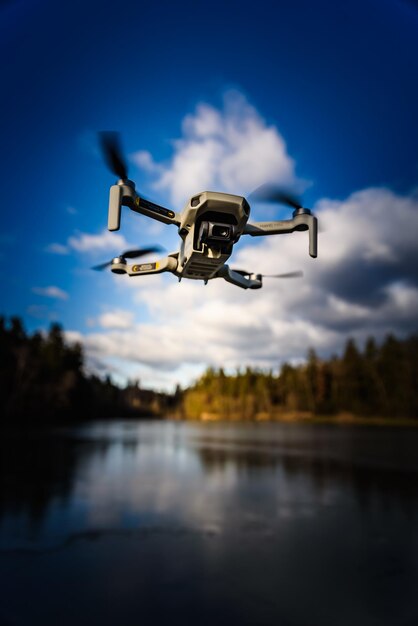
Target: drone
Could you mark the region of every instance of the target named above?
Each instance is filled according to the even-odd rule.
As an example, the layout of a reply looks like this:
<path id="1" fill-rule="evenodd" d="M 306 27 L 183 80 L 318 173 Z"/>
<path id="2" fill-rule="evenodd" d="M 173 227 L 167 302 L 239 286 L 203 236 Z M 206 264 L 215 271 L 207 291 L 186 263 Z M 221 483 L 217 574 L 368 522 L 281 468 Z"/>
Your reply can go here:
<path id="1" fill-rule="evenodd" d="M 309 256 L 317 258 L 317 218 L 292 194 L 269 185 L 264 185 L 250 195 L 257 200 L 284 204 L 293 208 L 293 217 L 287 220 L 264 222 L 249 222 L 250 205 L 244 197 L 220 192 L 204 191 L 192 196 L 181 214 L 154 203 L 138 194 L 134 182 L 130 180 L 117 132 L 100 132 L 100 139 L 104 158 L 111 172 L 118 177 L 118 182 L 110 187 L 108 214 L 108 231 L 116 231 L 120 229 L 122 205 L 133 211 L 163 223 L 177 227 L 180 240 L 179 250 L 153 262 L 129 264 L 127 260 L 162 251 L 158 246 L 125 251 L 111 260 L 92 268 L 100 271 L 108 267 L 113 273 L 139 276 L 169 272 L 175 275 L 180 281 L 185 278 L 207 282 L 218 277 L 242 289 L 258 289 L 262 287 L 264 277 L 293 278 L 303 276 L 300 271 L 268 275 L 230 268 L 227 262 L 241 236 L 248 235 L 252 237 L 309 231 Z"/>

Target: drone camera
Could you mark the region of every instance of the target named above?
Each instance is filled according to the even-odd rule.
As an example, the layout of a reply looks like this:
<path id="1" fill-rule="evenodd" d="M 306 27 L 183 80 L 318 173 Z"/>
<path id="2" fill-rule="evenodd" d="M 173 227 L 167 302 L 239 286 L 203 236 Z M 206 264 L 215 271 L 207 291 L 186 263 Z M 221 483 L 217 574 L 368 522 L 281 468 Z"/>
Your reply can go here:
<path id="1" fill-rule="evenodd" d="M 222 243 L 230 244 L 236 236 L 236 228 L 231 224 L 220 223 L 207 221 L 203 221 L 201 224 L 199 234 L 199 243 L 213 244 Z"/>
<path id="2" fill-rule="evenodd" d="M 213 224 L 212 227 L 212 231 L 211 235 L 213 239 L 218 239 L 222 240 L 231 238 L 231 227 L 227 225 L 219 224 Z"/>

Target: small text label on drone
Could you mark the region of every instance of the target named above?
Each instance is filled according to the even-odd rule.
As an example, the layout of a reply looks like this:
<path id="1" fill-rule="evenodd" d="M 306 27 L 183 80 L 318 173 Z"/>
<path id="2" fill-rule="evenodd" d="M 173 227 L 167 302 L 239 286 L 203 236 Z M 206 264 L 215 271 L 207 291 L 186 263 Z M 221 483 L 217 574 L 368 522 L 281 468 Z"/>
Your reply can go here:
<path id="1" fill-rule="evenodd" d="M 156 263 L 147 263 L 143 264 L 137 264 L 132 267 L 132 270 L 135 272 L 147 271 L 154 270 L 158 269 L 158 264 Z"/>

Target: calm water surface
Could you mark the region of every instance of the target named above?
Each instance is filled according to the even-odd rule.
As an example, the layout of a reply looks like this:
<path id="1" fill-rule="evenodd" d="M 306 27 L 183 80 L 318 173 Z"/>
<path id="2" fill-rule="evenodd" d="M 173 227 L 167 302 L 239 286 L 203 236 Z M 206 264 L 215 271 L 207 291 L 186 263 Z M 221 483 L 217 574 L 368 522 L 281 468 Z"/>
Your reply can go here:
<path id="1" fill-rule="evenodd" d="M 192 425 L 170 422 L 128 422 L 118 421 L 32 435 L 1 435 L 0 553 L 0 625 L 81 625 L 238 624 L 290 626 L 418 625 L 418 429 L 289 425 Z"/>

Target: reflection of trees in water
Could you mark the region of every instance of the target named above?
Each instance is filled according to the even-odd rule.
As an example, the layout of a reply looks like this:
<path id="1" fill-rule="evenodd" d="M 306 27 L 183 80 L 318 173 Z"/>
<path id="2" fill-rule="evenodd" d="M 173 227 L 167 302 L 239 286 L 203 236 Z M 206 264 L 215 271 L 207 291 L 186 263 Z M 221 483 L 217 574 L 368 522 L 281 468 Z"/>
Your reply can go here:
<path id="1" fill-rule="evenodd" d="M 280 463 L 280 458 L 276 455 L 252 449 L 212 447 L 213 446 L 203 446 L 195 449 L 201 462 L 207 472 L 212 472 L 227 471 L 230 467 L 241 474 L 251 475 L 260 472 L 274 470 Z"/>
<path id="2" fill-rule="evenodd" d="M 193 442 L 192 449 L 198 456 L 206 472 L 228 473 L 231 469 L 240 476 L 258 479 L 274 475 L 279 470 L 290 483 L 300 479 L 320 500 L 330 490 L 354 494 L 356 500 L 364 510 L 371 511 L 375 505 L 412 515 L 418 511 L 418 484 L 416 471 L 404 471 L 384 468 L 383 463 L 366 466 L 367 455 L 363 448 L 361 458 L 356 457 L 355 451 L 350 449 L 350 454 L 336 456 L 334 448 L 317 450 L 305 445 L 292 449 L 290 444 L 281 447 L 245 442 L 226 441 L 218 440 L 200 440 Z M 135 456 L 140 441 L 137 437 L 126 433 L 121 437 L 77 437 L 73 432 L 65 434 L 46 431 L 35 433 L 3 433 L 0 442 L 1 487 L 0 492 L 0 517 L 7 515 L 27 515 L 33 529 L 40 525 L 52 501 L 64 503 L 71 497 L 76 477 L 84 473 L 86 466 L 96 459 L 106 456 L 114 444 L 121 445 L 123 457 Z"/>
<path id="3" fill-rule="evenodd" d="M 297 457 L 290 455 L 283 455 L 282 460 L 283 469 L 290 476 L 304 475 L 310 478 L 318 494 L 322 494 L 327 488 L 335 486 L 351 489 L 362 509 L 369 510 L 378 502 L 384 508 L 397 507 L 407 514 L 412 514 L 418 510 L 418 491 L 417 474 L 409 472 L 382 467 L 375 467 L 358 464 L 354 461 L 309 457 Z"/>
<path id="4" fill-rule="evenodd" d="M 15 515 L 26 514 L 34 528 L 40 525 L 48 507 L 53 500 L 65 502 L 71 494 L 75 477 L 80 468 L 91 456 L 93 446 L 96 454 L 105 454 L 111 442 L 79 440 L 45 431 L 37 434 L 31 433 L 3 434 L 0 444 L 1 472 L 0 515 L 10 514 Z"/>
<path id="5" fill-rule="evenodd" d="M 206 472 L 226 472 L 231 468 L 241 475 L 248 476 L 264 473 L 270 474 L 272 470 L 282 469 L 288 479 L 302 478 L 309 483 L 318 497 L 323 496 L 326 490 L 332 488 L 352 490 L 361 508 L 367 510 L 372 509 L 377 502 L 385 508 L 400 508 L 406 515 L 411 515 L 418 511 L 418 476 L 417 472 L 360 464 L 354 457 L 337 459 L 323 454 L 319 456 L 307 453 L 300 454 L 281 451 L 227 447 L 204 446 L 195 448 Z"/>

